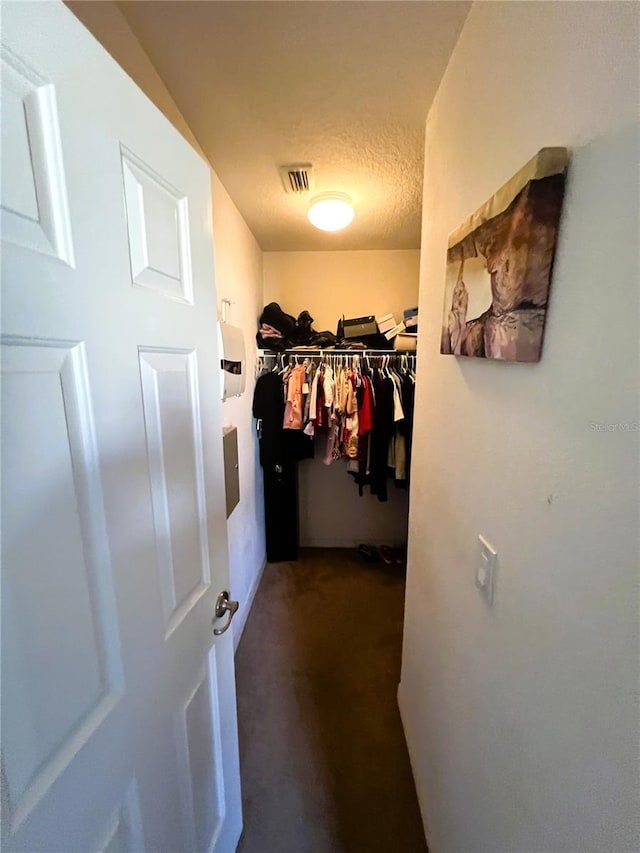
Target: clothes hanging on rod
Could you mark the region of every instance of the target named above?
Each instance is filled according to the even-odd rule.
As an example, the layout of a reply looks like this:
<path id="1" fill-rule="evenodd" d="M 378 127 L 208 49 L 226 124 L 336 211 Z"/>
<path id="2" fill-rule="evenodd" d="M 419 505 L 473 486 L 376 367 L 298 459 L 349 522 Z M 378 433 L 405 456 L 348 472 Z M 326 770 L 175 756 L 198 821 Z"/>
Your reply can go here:
<path id="1" fill-rule="evenodd" d="M 342 458 L 363 496 L 365 485 L 382 503 L 388 499 L 388 481 L 391 476 L 398 487 L 406 487 L 410 474 L 416 359 L 415 355 L 372 351 L 358 352 L 352 350 L 310 351 L 289 350 L 278 354 L 260 354 L 258 364 L 261 375 L 256 386 L 267 376 L 276 377 L 267 381 L 271 384 L 278 383 L 284 407 L 281 429 L 282 433 L 299 433 L 325 442 L 322 451 L 324 464 L 331 465 Z"/>
<path id="2" fill-rule="evenodd" d="M 283 425 L 287 405 L 283 393 L 283 381 L 280 373 L 269 371 L 259 377 L 256 383 L 253 402 L 253 414 L 256 421 L 259 439 L 260 464 L 263 468 L 263 482 L 265 513 L 266 553 L 268 561 L 273 562 L 298 559 L 298 508 L 297 463 L 300 459 L 313 457 L 313 441 L 300 430 L 284 430 Z"/>

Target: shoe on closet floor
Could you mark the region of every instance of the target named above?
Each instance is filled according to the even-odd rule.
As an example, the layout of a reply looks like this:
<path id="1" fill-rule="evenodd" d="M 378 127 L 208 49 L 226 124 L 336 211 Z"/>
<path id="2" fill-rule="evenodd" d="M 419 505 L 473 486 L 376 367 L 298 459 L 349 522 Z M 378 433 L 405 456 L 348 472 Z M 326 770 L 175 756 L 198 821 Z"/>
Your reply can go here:
<path id="1" fill-rule="evenodd" d="M 357 548 L 357 552 L 360 558 L 369 563 L 379 562 L 380 558 L 380 554 L 378 550 L 375 546 L 364 544 L 360 544 Z"/>
<path id="2" fill-rule="evenodd" d="M 394 547 L 386 545 L 382 545 L 380 548 L 380 553 L 384 562 L 388 565 L 395 565 L 402 566 L 406 563 L 405 549 L 401 547 Z"/>

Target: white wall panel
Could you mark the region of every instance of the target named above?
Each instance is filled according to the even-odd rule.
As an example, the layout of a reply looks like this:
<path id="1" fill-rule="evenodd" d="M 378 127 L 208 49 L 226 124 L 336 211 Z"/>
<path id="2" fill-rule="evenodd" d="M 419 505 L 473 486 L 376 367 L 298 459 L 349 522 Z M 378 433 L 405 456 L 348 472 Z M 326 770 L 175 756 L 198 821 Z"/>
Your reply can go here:
<path id="1" fill-rule="evenodd" d="M 416 409 L 425 426 L 415 433 L 402 681 L 399 693 L 416 781 L 433 851 L 491 851 L 497 853 L 604 851 L 637 851 L 640 834 L 638 819 L 638 424 L 640 420 L 638 358 L 638 238 L 639 228 L 638 49 L 639 7 L 637 3 L 478 3 L 472 7 L 426 123 L 419 355 Z M 543 146 L 570 146 L 572 155 L 552 281 L 543 355 L 539 364 L 512 364 L 439 355 L 448 235 Z M 499 554 L 492 608 L 474 586 L 478 533 L 486 536 Z"/>

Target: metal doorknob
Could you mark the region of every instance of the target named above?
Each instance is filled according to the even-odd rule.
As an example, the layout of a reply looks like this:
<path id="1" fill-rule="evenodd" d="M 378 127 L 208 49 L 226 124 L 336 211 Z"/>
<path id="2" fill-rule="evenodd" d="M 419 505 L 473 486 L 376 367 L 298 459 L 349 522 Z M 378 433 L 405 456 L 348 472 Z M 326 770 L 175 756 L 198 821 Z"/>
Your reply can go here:
<path id="1" fill-rule="evenodd" d="M 215 636 L 221 636 L 229 627 L 232 619 L 239 607 L 239 603 L 230 599 L 228 591 L 224 590 L 219 595 L 216 602 L 215 617 L 212 623 L 217 619 L 222 618 L 227 612 L 230 616 L 221 628 L 214 628 L 213 632 Z"/>

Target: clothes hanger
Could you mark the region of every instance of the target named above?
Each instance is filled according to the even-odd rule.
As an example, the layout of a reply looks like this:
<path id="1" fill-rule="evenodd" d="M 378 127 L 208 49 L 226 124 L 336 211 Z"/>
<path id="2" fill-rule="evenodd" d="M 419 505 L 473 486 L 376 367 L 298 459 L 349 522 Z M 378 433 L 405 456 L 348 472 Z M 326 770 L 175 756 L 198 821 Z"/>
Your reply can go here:
<path id="1" fill-rule="evenodd" d="M 289 367 L 289 358 L 287 354 L 281 352 L 280 356 L 281 362 L 281 368 L 280 373 L 285 379 L 284 374 L 286 374 Z M 286 363 L 284 362 L 286 357 Z"/>

